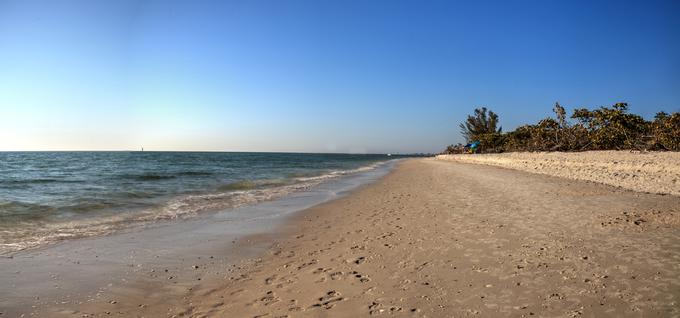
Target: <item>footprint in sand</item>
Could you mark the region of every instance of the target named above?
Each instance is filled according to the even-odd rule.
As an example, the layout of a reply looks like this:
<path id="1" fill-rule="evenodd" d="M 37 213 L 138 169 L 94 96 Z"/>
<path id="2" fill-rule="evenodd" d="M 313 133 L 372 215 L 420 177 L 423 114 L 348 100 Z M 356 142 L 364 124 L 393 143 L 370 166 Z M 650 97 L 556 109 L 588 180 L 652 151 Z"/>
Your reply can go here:
<path id="1" fill-rule="evenodd" d="M 265 295 L 263 297 L 256 299 L 254 303 L 253 301 L 254 306 L 256 304 L 260 304 L 266 306 L 276 303 L 280 301 L 280 298 L 276 296 L 276 294 L 272 291 L 267 291 Z"/>
<path id="2" fill-rule="evenodd" d="M 363 283 L 371 281 L 369 280 L 371 279 L 367 277 L 367 275 L 362 274 L 356 271 L 354 271 L 350 274 L 354 275 L 354 277 L 359 279 L 359 281 Z"/>
<path id="3" fill-rule="evenodd" d="M 334 290 L 330 290 L 332 291 L 329 291 L 323 296 L 319 298 L 318 299 L 319 302 L 312 305 L 311 308 L 317 308 L 332 309 L 338 301 L 339 302 L 345 300 L 341 295 L 340 293 Z"/>

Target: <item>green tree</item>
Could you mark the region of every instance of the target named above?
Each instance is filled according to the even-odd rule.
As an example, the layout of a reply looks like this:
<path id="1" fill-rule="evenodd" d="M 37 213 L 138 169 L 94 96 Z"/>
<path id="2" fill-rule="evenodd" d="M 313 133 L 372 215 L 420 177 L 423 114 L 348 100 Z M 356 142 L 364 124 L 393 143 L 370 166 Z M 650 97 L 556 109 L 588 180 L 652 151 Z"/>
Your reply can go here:
<path id="1" fill-rule="evenodd" d="M 590 148 L 595 150 L 622 149 L 635 149 L 642 141 L 642 139 L 648 130 L 648 123 L 641 116 L 628 113 L 628 107 L 627 103 L 617 103 L 610 108 L 604 107 L 591 111 L 584 108 L 575 110 L 572 118 L 577 119 L 588 132 L 590 143 Z"/>
<path id="2" fill-rule="evenodd" d="M 668 150 L 680 151 L 680 113 L 677 112 L 670 114 L 664 112 L 660 112 L 656 114 L 654 121 L 650 124 L 652 125 L 653 143 L 652 148 Z"/>
<path id="3" fill-rule="evenodd" d="M 491 111 L 487 111 L 486 107 L 474 109 L 474 114 L 468 116 L 467 120 L 459 125 L 462 134 L 468 142 L 480 139 L 484 134 L 500 134 L 502 131 L 502 127 L 498 127 L 499 122 L 498 115 Z"/>
<path id="4" fill-rule="evenodd" d="M 557 102 L 553 109 L 556 118 L 547 117 L 534 124 L 526 124 L 506 133 L 501 133 L 501 128 L 497 128 L 499 116 L 483 107 L 475 110 L 474 114 L 469 116 L 466 121 L 460 124 L 461 132 L 468 142 L 480 141 L 479 152 L 527 151 L 572 151 L 595 150 L 622 150 L 626 149 L 643 150 L 663 150 L 680 151 L 680 112 L 667 113 L 663 112 L 657 113 L 653 121 L 648 121 L 638 115 L 629 113 L 628 103 L 617 103 L 609 107 L 602 107 L 591 110 L 585 108 L 575 109 L 571 117 L 577 121 L 570 122 L 567 117 L 567 111 Z M 459 152 L 461 146 L 449 147 L 446 152 Z"/>

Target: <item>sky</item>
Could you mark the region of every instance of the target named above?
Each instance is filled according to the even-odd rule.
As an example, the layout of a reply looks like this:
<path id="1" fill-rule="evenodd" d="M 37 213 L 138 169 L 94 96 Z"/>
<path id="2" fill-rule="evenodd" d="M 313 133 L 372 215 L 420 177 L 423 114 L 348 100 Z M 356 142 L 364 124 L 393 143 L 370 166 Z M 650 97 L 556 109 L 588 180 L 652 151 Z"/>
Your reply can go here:
<path id="1" fill-rule="evenodd" d="M 477 107 L 485 106 L 498 114 L 505 131 L 550 116 L 555 101 L 568 108 L 605 106 L 628 101 L 631 111 L 650 119 L 657 111 L 680 111 L 680 1 L 406 1 L 250 0 L 244 1 L 0 0 L 0 150 L 136 150 L 211 151 L 268 151 L 377 153 L 438 152 L 450 144 L 464 141 L 457 126 Z"/>

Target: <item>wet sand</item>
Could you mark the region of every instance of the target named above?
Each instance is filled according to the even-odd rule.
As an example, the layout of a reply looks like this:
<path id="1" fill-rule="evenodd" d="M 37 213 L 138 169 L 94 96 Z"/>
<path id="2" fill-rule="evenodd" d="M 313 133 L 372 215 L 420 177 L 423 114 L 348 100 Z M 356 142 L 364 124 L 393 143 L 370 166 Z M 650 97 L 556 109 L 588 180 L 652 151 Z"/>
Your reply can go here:
<path id="1" fill-rule="evenodd" d="M 135 316 L 149 306 L 150 316 L 164 317 L 183 312 L 186 306 L 182 303 L 188 293 L 208 282 L 222 282 L 225 276 L 238 271 L 269 247 L 284 223 L 291 215 L 315 205 L 347 195 L 352 189 L 377 180 L 389 172 L 395 162 L 389 162 L 375 168 L 358 173 L 328 180 L 305 191 L 295 192 L 283 198 L 248 206 L 207 213 L 193 218 L 159 222 L 112 235 L 69 240 L 35 249 L 25 250 L 0 259 L 0 317 L 89 317 L 88 306 L 106 304 L 93 311 L 107 316 L 117 311 L 107 306 L 136 304 L 123 316 Z"/>
<path id="2" fill-rule="evenodd" d="M 134 289 L 122 288 L 86 303 L 51 307 L 42 316 L 69 317 L 357 317 L 372 316 L 455 317 L 680 317 L 680 197 L 636 192 L 605 185 L 488 166 L 428 159 L 416 159 L 403 162 L 386 177 L 347 196 L 298 213 L 276 231 L 266 235 L 254 235 L 240 241 L 243 248 L 261 243 L 268 246 L 262 254 L 228 266 L 205 259 L 201 262 L 136 283 Z M 166 294 L 162 289 L 172 285 L 170 275 L 191 276 L 195 284 L 178 286 L 176 293 Z"/>

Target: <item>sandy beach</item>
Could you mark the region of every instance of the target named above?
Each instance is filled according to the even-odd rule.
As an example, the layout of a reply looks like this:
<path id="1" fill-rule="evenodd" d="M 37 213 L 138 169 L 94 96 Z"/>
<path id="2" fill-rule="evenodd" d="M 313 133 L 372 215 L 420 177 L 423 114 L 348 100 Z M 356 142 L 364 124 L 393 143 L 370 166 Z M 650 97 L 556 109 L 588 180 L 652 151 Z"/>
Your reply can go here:
<path id="1" fill-rule="evenodd" d="M 680 318 L 680 40 L 680 0 L 632 1 L 325 1 L 173 0 L 169 1 L 0 1 L 0 318 L 163 318 L 450 317 Z"/>
<path id="2" fill-rule="evenodd" d="M 262 244 L 269 246 L 261 256 L 246 258 L 238 265 L 226 265 L 206 260 L 173 273 L 158 273 L 156 278 L 76 306 L 54 306 L 39 314 L 46 316 L 84 317 L 318 317 L 410 316 L 421 317 L 680 317 L 680 197 L 636 192 L 610 186 L 495 167 L 431 159 L 414 159 L 402 162 L 386 177 L 347 196 L 298 213 L 275 233 L 248 237 L 238 242 L 242 248 Z M 170 275 L 193 277 L 194 283 L 174 285 L 175 293 L 166 293 Z"/>
<path id="3" fill-rule="evenodd" d="M 518 152 L 495 154 L 459 155 L 441 155 L 436 158 L 442 160 L 489 165 L 577 180 L 591 181 L 641 192 L 680 195 L 680 152 L 643 152 L 617 151 L 589 151 L 587 152 L 538 152 L 534 153 Z"/>

